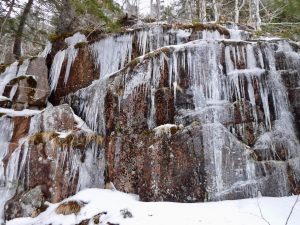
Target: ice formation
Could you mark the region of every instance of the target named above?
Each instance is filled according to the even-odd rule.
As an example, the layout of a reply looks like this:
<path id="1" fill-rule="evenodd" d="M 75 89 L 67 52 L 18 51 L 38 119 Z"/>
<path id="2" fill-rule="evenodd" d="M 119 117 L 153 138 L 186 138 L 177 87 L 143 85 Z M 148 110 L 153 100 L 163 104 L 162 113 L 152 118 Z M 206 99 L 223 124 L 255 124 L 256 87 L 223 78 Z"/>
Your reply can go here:
<path id="1" fill-rule="evenodd" d="M 193 104 L 181 109 L 182 115 L 195 117 L 203 125 L 204 145 L 206 149 L 207 159 L 213 163 L 213 174 L 207 184 L 210 189 L 208 199 L 222 199 L 228 193 L 233 190 L 244 192 L 246 196 L 255 196 L 265 185 L 262 174 L 278 174 L 280 178 L 276 184 L 281 195 L 287 195 L 290 190 L 285 180 L 287 176 L 286 164 L 275 160 L 278 146 L 283 146 L 287 149 L 285 157 L 293 163 L 300 155 L 300 146 L 295 131 L 287 97 L 287 93 L 281 79 L 281 71 L 276 68 L 276 58 L 278 54 L 283 54 L 290 68 L 299 71 L 300 54 L 294 51 L 287 41 L 260 42 L 240 40 L 242 36 L 238 36 L 235 29 L 232 34 L 234 41 L 217 40 L 225 37 L 203 32 L 203 39 L 168 47 L 168 52 L 163 48 L 157 49 L 139 58 L 138 64 L 134 69 L 126 68 L 119 71 L 115 74 L 119 77 L 123 77 L 121 82 L 124 90 L 119 98 L 119 110 L 122 102 L 131 96 L 134 96 L 137 89 L 143 87 L 146 91 L 144 97 L 148 103 L 148 129 L 156 128 L 156 117 L 155 94 L 160 84 L 161 75 L 166 67 L 168 68 L 169 84 L 168 88 L 172 89 L 174 93 L 174 105 L 177 105 L 177 93 L 182 89 L 179 84 L 182 76 L 182 71 L 187 71 L 189 84 L 185 91 L 193 92 Z M 104 87 L 110 82 L 116 82 L 117 78 L 107 78 L 96 82 L 91 86 L 81 90 L 74 94 L 79 99 L 80 109 L 80 114 L 92 129 L 105 135 L 106 126 L 103 114 L 105 97 Z M 253 147 L 256 154 L 266 155 L 266 161 L 260 162 L 252 160 L 251 149 L 243 142 L 247 143 L 246 127 L 252 129 L 257 141 Z M 158 38 L 150 43 L 147 32 L 139 31 L 138 45 L 142 53 L 147 52 L 146 48 L 158 47 Z M 224 158 L 233 153 L 224 150 L 228 144 L 239 148 L 239 153 L 236 153 L 241 163 L 237 165 L 231 158 L 227 164 L 223 164 Z M 225 186 L 224 179 L 228 179 L 226 174 L 228 170 L 237 175 L 231 180 L 227 180 Z M 234 119 L 234 112 L 238 112 L 241 121 L 233 125 L 230 125 Z M 272 166 L 274 173 L 269 173 L 265 166 Z M 188 37 L 188 32 L 182 32 L 179 34 L 183 37 Z M 162 31 L 157 31 L 158 37 Z M 177 120 L 178 125 L 183 121 Z M 212 169 L 209 165 L 206 170 Z M 126 50 L 126 55 L 130 51 Z M 127 57 L 121 57 L 122 60 Z"/>

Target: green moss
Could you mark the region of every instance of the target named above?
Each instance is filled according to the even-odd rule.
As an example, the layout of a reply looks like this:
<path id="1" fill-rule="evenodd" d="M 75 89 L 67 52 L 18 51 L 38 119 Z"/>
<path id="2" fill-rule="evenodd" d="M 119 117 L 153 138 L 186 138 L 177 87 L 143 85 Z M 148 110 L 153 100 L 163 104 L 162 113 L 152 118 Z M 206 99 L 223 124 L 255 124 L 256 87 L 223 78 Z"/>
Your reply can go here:
<path id="1" fill-rule="evenodd" d="M 75 46 L 74 45 L 75 49 L 82 48 L 88 45 L 88 42 L 81 42 L 77 43 Z"/>
<path id="2" fill-rule="evenodd" d="M 178 126 L 174 127 L 176 126 L 172 127 L 171 126 L 170 131 L 172 135 L 176 133 L 178 133 L 176 132 L 180 129 L 179 128 Z"/>
<path id="3" fill-rule="evenodd" d="M 9 65 L 10 64 L 0 64 L 0 74 L 4 72 Z"/>
<path id="4" fill-rule="evenodd" d="M 24 62 L 25 58 L 23 57 L 21 57 L 18 62 L 18 66 L 21 66 Z"/>
<path id="5" fill-rule="evenodd" d="M 230 35 L 229 31 L 225 28 L 216 23 L 211 23 L 205 24 L 197 22 L 199 21 L 195 21 L 191 24 L 179 24 L 175 25 L 175 28 L 180 29 L 193 29 L 195 31 L 211 30 L 214 31 L 216 30 L 221 34 L 229 36 Z"/>
<path id="6" fill-rule="evenodd" d="M 144 136 L 152 136 L 154 133 L 154 131 L 152 130 L 145 130 L 143 133 Z"/>
<path id="7" fill-rule="evenodd" d="M 69 33 L 71 32 L 64 32 L 66 33 L 58 34 L 51 34 L 49 35 L 48 40 L 53 43 L 53 42 L 60 41 L 66 40 L 64 39 L 71 36 L 76 32 Z"/>
<path id="8" fill-rule="evenodd" d="M 127 68 L 133 69 L 134 68 L 140 63 L 140 58 L 135 58 L 135 59 L 129 62 L 126 67 Z"/>
<path id="9" fill-rule="evenodd" d="M 59 134 L 52 132 L 38 132 L 40 133 L 35 133 L 35 134 L 29 137 L 29 142 L 34 143 L 32 144 L 36 145 L 43 143 L 46 143 L 51 140 L 59 136 L 57 135 Z"/>
<path id="10" fill-rule="evenodd" d="M 7 114 L 4 113 L 0 113 L 0 118 L 5 115 Z"/>
<path id="11" fill-rule="evenodd" d="M 300 41 L 300 28 L 299 24 L 288 23 L 284 23 L 282 24 L 270 24 L 262 25 L 262 31 L 256 33 L 256 36 L 266 35 L 266 36 L 271 34 L 272 35 L 287 39 L 290 39 L 296 41 Z"/>
<path id="12" fill-rule="evenodd" d="M 29 58 L 30 60 L 31 61 L 38 58 L 38 56 L 32 56 Z"/>

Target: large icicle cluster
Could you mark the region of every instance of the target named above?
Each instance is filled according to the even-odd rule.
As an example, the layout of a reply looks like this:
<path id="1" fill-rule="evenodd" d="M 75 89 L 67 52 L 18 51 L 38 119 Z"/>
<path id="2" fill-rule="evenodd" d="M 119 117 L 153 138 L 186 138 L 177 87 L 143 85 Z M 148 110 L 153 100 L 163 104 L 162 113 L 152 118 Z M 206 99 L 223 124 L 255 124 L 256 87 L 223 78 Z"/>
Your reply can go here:
<path id="1" fill-rule="evenodd" d="M 1 130 L 0 139 L 1 144 L 0 153 L 0 218 L 3 218 L 3 211 L 6 202 L 17 194 L 22 193 L 22 190 L 27 190 L 34 186 L 41 180 L 49 185 L 52 201 L 62 198 L 58 195 L 68 196 L 69 191 L 75 193 L 83 189 L 90 187 L 104 187 L 104 178 L 105 158 L 101 148 L 101 140 L 92 131 L 80 129 L 85 126 L 78 118 L 74 120 L 71 110 L 67 105 L 55 107 L 48 107 L 45 111 L 33 116 L 29 115 L 23 118 L 23 122 L 29 126 L 27 133 L 22 134 L 24 137 L 20 139 L 15 143 L 11 136 L 16 134 L 15 128 L 19 125 L 14 123 L 18 120 L 14 117 L 4 116 L 0 118 L 0 126 Z M 80 125 L 82 127 L 73 128 L 73 123 Z"/>
<path id="2" fill-rule="evenodd" d="M 169 25 L 151 24 L 144 27 L 138 27 L 133 30 L 129 30 L 122 34 L 106 37 L 94 42 L 89 45 L 90 52 L 94 59 L 99 72 L 99 77 L 103 78 L 104 77 L 115 72 L 124 67 L 126 63 L 130 62 L 134 55 L 142 55 L 164 46 L 181 44 L 195 39 L 205 39 L 209 40 L 214 39 L 223 39 L 232 37 L 235 39 L 241 40 L 248 37 L 249 33 L 245 31 L 239 30 L 235 27 L 232 29 L 227 29 L 218 25 L 191 25 L 179 27 L 173 27 Z M 78 50 L 75 46 L 77 43 L 86 42 L 86 37 L 80 33 L 76 33 L 71 37 L 67 38 L 65 42 L 68 44 L 68 48 L 57 52 L 54 58 L 51 69 L 50 74 L 51 91 L 55 91 L 59 77 L 63 75 L 65 85 L 67 82 L 71 67 L 74 61 L 77 56 Z M 65 59 L 67 62 L 65 71 L 62 75 L 62 66 Z M 41 55 L 47 54 L 49 46 L 47 45 L 43 54 Z M 109 51 L 103 50 L 105 49 L 109 49 Z"/>
<path id="3" fill-rule="evenodd" d="M 156 93 L 161 88 L 167 67 L 168 85 L 163 87 L 173 90 L 174 102 L 176 109 L 175 123 L 189 125 L 190 121 L 199 121 L 202 126 L 206 163 L 205 170 L 209 174 L 206 183 L 208 195 L 208 199 L 218 199 L 229 198 L 233 192 L 240 193 L 244 196 L 256 196 L 259 190 L 268 195 L 268 183 L 271 178 L 278 195 L 286 195 L 292 191 L 288 179 L 288 168 L 292 168 L 294 174 L 299 174 L 300 147 L 295 128 L 293 117 L 289 105 L 287 92 L 281 78 L 283 69 L 279 68 L 279 57 L 284 58 L 288 70 L 299 72 L 300 54 L 285 40 L 262 41 L 241 40 L 240 30 L 229 30 L 233 39 L 225 40 L 225 35 L 220 35 L 217 31 L 211 32 L 202 32 L 200 38 L 206 39 L 185 43 L 191 35 L 192 30 L 180 30 L 175 32 L 178 39 L 171 41 L 170 35 L 173 31 L 164 32 L 162 28 L 148 31 L 139 31 L 138 44 L 140 53 L 151 52 L 134 60 L 123 69 L 109 77 L 104 77 L 89 87 L 80 90 L 67 98 L 92 129 L 105 136 L 107 128 L 105 118 L 105 112 L 107 92 L 117 93 L 118 99 L 117 111 L 121 112 L 125 110 L 124 106 L 131 97 L 144 100 L 148 105 L 147 122 L 149 130 L 162 124 L 157 123 Z M 184 94 L 192 96 L 192 102 L 182 105 L 179 98 Z M 126 121 L 129 128 L 134 121 L 134 106 L 132 106 L 133 114 L 127 115 Z M 117 57 L 121 60 L 123 66 L 124 60 L 132 50 L 129 46 L 123 49 L 126 56 Z M 145 96 L 139 96 L 141 88 L 145 90 Z M 99 58 L 100 50 L 96 62 L 103 63 Z M 158 48 L 169 44 L 176 44 L 170 46 Z M 228 145 L 233 146 L 226 150 Z M 126 47 L 131 45 L 126 42 Z"/>

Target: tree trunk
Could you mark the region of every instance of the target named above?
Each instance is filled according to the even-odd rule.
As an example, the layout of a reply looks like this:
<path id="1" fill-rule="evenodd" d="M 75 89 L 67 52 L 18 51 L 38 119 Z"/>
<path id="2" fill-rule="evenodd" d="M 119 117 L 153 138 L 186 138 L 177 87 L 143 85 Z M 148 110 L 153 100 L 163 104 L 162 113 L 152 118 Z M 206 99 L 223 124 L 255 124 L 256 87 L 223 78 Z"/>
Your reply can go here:
<path id="1" fill-rule="evenodd" d="M 214 16 L 214 20 L 215 22 L 219 21 L 219 13 L 218 4 L 216 0 L 213 0 L 213 6 Z"/>
<path id="2" fill-rule="evenodd" d="M 205 22 L 206 20 L 206 1 L 204 0 L 196 0 L 196 13 L 198 18 L 200 22 Z"/>
<path id="3" fill-rule="evenodd" d="M 234 14 L 235 16 L 234 21 L 235 23 L 239 23 L 239 18 L 240 10 L 244 7 L 245 1 L 246 0 L 242 0 L 241 6 L 240 4 L 239 6 L 240 0 L 235 0 L 235 12 L 234 10 L 235 14 Z"/>
<path id="4" fill-rule="evenodd" d="M 235 0 L 235 6 L 234 10 L 235 14 L 234 12 L 235 15 L 234 23 L 235 21 L 235 23 L 239 23 L 239 0 Z"/>
<path id="5" fill-rule="evenodd" d="M 161 8 L 160 10 L 161 5 L 160 4 L 160 0 L 156 0 L 157 14 L 156 12 L 157 16 L 157 19 L 160 20 L 160 16 L 161 12 L 160 13 Z"/>
<path id="6" fill-rule="evenodd" d="M 257 30 L 261 30 L 261 20 L 259 12 L 259 0 L 250 0 L 249 3 L 249 9 L 250 21 L 249 21 L 251 26 L 252 26 Z"/>
<path id="7" fill-rule="evenodd" d="M 21 16 L 20 21 L 16 34 L 14 42 L 13 51 L 14 56 L 17 60 L 18 59 L 21 57 L 21 51 L 22 39 L 25 26 L 25 23 L 30 12 L 31 8 L 33 4 L 33 0 L 28 0 L 28 1 Z"/>
<path id="8" fill-rule="evenodd" d="M 9 18 L 15 4 L 15 0 L 12 0 L 11 4 L 7 13 L 5 16 L 4 20 L 1 26 L 0 35 L 0 41 L 1 41 L 3 29 L 8 18 Z"/>
<path id="9" fill-rule="evenodd" d="M 153 10 L 153 0 L 150 0 L 150 17 L 152 17 L 154 16 L 153 13 L 154 15 Z"/>
<path id="10" fill-rule="evenodd" d="M 59 18 L 59 22 L 57 26 L 56 33 L 59 35 L 66 33 L 68 33 L 74 31 L 74 27 L 76 26 L 76 13 L 72 4 L 70 0 L 62 0 L 62 5 L 60 11 Z"/>

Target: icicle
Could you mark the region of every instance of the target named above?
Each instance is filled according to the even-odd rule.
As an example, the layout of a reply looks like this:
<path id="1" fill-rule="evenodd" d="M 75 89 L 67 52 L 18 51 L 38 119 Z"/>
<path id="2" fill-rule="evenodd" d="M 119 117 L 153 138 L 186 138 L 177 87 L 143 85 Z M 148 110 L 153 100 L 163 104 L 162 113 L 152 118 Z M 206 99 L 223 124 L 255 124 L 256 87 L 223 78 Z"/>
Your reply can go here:
<path id="1" fill-rule="evenodd" d="M 109 37 L 101 40 L 89 46 L 89 48 L 98 66 L 99 70 L 99 77 L 102 78 L 106 76 L 115 72 L 124 67 L 125 63 L 131 61 L 132 49 L 132 41 L 133 39 L 131 34 L 127 34 L 122 36 L 114 37 Z M 109 49 L 109 51 L 103 51 L 103 49 Z"/>
<path id="2" fill-rule="evenodd" d="M 50 90 L 55 92 L 59 78 L 61 71 L 62 65 L 65 58 L 66 50 L 61 50 L 63 51 L 58 51 L 58 52 L 55 56 L 53 60 L 52 65 L 50 71 L 49 79 L 50 81 Z"/>
<path id="3" fill-rule="evenodd" d="M 235 24 L 233 24 L 231 28 L 232 29 L 228 29 L 230 34 L 230 39 L 235 40 L 242 40 L 241 33 L 242 31 L 237 28 L 239 27 Z"/>
<path id="4" fill-rule="evenodd" d="M 17 77 L 24 75 L 26 75 L 27 69 L 29 65 L 30 62 L 29 59 L 27 59 L 22 63 L 23 64 L 19 66 L 18 70 Z"/>
<path id="5" fill-rule="evenodd" d="M 254 54 L 254 50 L 252 45 L 250 44 L 249 43 L 246 47 L 247 61 L 246 60 L 247 64 L 247 68 L 249 69 L 253 69 L 257 68 L 256 61 Z"/>
<path id="6" fill-rule="evenodd" d="M 46 45 L 43 51 L 39 53 L 39 55 L 37 56 L 41 57 L 46 58 L 49 53 L 51 52 L 52 48 L 52 43 L 48 41 L 47 41 Z"/>
<path id="7" fill-rule="evenodd" d="M 147 41 L 148 35 L 148 31 L 144 30 L 143 31 L 139 31 L 137 34 L 137 39 L 139 47 L 139 49 L 142 55 L 145 55 L 146 51 Z"/>
<path id="8" fill-rule="evenodd" d="M 67 61 L 67 65 L 65 74 L 64 79 L 64 84 L 66 85 L 67 82 L 69 77 L 71 67 L 76 58 L 78 53 L 78 49 L 74 49 L 76 48 L 73 46 L 71 46 L 67 49 L 66 54 L 68 60 Z"/>
<path id="9" fill-rule="evenodd" d="M 18 68 L 18 62 L 15 62 L 8 67 L 6 69 L 0 76 L 0 96 L 4 94 L 3 93 L 5 89 L 6 84 L 11 80 L 16 77 L 17 72 Z"/>
<path id="10" fill-rule="evenodd" d="M 230 48 L 231 47 L 227 46 L 225 48 L 225 56 L 226 70 L 227 74 L 229 74 L 233 71 L 234 71 L 235 68 L 233 62 L 232 62 L 230 53 L 231 51 L 230 52 Z"/>
<path id="11" fill-rule="evenodd" d="M 1 188 L 4 184 L 5 186 L 5 180 L 4 167 L 3 160 L 6 155 L 8 151 L 8 149 L 13 132 L 13 125 L 8 117 L 1 117 L 0 122 L 0 130 L 2 131 L 0 134 L 0 141 L 1 145 L 0 152 L 0 186 Z M 1 196 L 0 198 L 1 200 Z"/>

